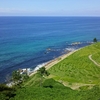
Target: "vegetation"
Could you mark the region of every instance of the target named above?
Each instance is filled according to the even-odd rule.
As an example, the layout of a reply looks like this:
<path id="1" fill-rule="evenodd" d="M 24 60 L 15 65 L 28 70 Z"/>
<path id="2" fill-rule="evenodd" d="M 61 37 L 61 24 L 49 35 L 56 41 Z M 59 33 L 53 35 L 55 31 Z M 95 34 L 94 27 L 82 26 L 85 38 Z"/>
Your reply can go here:
<path id="1" fill-rule="evenodd" d="M 29 77 L 28 78 L 27 74 L 22 74 L 22 75 L 18 72 L 20 71 L 14 71 L 12 74 L 12 80 L 9 75 L 8 77 L 7 75 L 7 82 L 9 82 L 10 84 L 11 81 L 15 83 L 11 86 L 9 88 L 8 86 L 4 84 L 0 84 L 0 100 L 9 100 L 9 99 L 14 97 L 16 94 L 16 90 L 21 89 L 21 84 L 26 81 Z"/>
<path id="2" fill-rule="evenodd" d="M 25 81 L 30 77 L 26 74 L 28 73 L 22 74 L 21 75 L 19 71 L 13 71 L 12 76 L 12 81 L 13 81 L 15 85 L 19 85 L 23 82 Z"/>
<path id="3" fill-rule="evenodd" d="M 89 59 L 89 55 L 92 55 L 92 57 L 95 61 L 99 63 L 100 62 L 99 58 L 100 50 L 100 42 L 98 42 L 96 43 L 81 49 L 78 51 L 74 53 L 67 58 L 55 65 L 48 70 L 50 74 L 50 75 L 46 73 L 48 73 L 45 69 L 44 67 L 39 70 L 38 73 L 37 73 L 31 77 L 25 82 L 23 83 L 23 87 L 22 87 L 16 91 L 16 96 L 9 99 L 12 100 L 100 100 L 100 68 L 97 66 Z M 40 88 L 40 83 L 41 77 L 42 79 L 41 83 L 42 83 L 41 87 Z M 0 95 L 0 97 L 4 97 L 4 95 Z M 3 100 L 2 98 L 1 100 Z"/>
<path id="4" fill-rule="evenodd" d="M 38 70 L 38 74 L 39 74 L 41 78 L 40 81 L 40 87 L 42 84 L 43 78 L 44 76 L 48 76 L 50 74 L 46 71 L 45 67 L 43 67 Z"/>
<path id="5" fill-rule="evenodd" d="M 93 42 L 97 42 L 97 39 L 95 38 L 94 37 Z"/>
<path id="6" fill-rule="evenodd" d="M 22 79 L 21 75 L 19 71 L 13 71 L 12 76 L 12 81 L 16 84 L 20 83 L 21 81 L 21 77 Z"/>
<path id="7" fill-rule="evenodd" d="M 96 52 L 96 53 L 92 55 L 92 59 L 94 59 L 100 66 L 100 52 Z"/>
<path id="8" fill-rule="evenodd" d="M 10 98 L 15 96 L 15 88 L 12 88 L 8 87 L 4 84 L 0 84 L 0 100 L 9 100 Z"/>
<path id="9" fill-rule="evenodd" d="M 96 86 L 95 86 L 91 89 L 87 89 L 87 87 L 80 88 L 80 90 L 72 90 L 71 88 L 63 86 L 62 84 L 58 82 L 53 79 L 48 79 L 43 82 L 43 86 L 42 87 L 32 86 L 25 87 L 17 91 L 15 98 L 10 99 L 13 100 L 99 100 L 100 98 L 100 87 Z"/>
<path id="10" fill-rule="evenodd" d="M 45 67 L 43 67 L 39 69 L 38 72 L 41 76 L 45 76 L 46 75 L 47 76 L 51 74 L 47 72 L 49 71 L 46 71 Z"/>
<path id="11" fill-rule="evenodd" d="M 94 59 L 96 59 L 97 61 L 98 57 L 99 56 L 95 55 L 96 54 L 100 53 L 100 43 L 95 43 L 97 44 L 93 44 L 84 48 L 83 48 L 77 52 L 76 52 L 70 56 L 59 63 L 55 65 L 49 70 L 50 74 L 50 78 L 51 77 L 57 81 L 61 82 L 66 86 L 68 86 L 74 89 L 79 87 L 82 86 L 86 85 L 91 86 L 96 85 L 100 85 L 100 68 L 95 65 L 89 58 L 89 55 L 93 54 L 94 55 Z"/>

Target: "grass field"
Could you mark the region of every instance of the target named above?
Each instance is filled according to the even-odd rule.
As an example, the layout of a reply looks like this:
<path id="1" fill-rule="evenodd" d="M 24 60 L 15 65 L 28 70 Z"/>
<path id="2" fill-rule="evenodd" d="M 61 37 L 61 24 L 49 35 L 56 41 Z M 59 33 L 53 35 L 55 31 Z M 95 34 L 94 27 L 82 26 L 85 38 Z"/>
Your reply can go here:
<path id="1" fill-rule="evenodd" d="M 100 56 L 99 58 L 100 50 L 100 42 L 99 42 L 86 47 L 85 47 L 74 53 L 68 57 L 52 67 L 48 70 L 50 73 L 51 74 L 47 77 L 43 77 L 42 86 L 40 86 L 40 82 L 41 78 L 38 74 L 36 74 L 32 76 L 23 84 L 21 89 L 20 89 L 16 92 L 16 96 L 13 98 L 10 99 L 13 100 L 100 100 L 100 68 L 93 63 L 89 58 L 89 55 L 92 55 L 92 57 L 96 62 L 100 63 Z"/>
<path id="2" fill-rule="evenodd" d="M 16 94 L 18 94 L 14 97 L 16 98 L 12 98 L 9 100 L 100 100 L 100 87 L 96 86 L 95 85 L 92 89 L 88 89 L 88 87 L 84 86 L 86 87 L 82 87 L 78 90 L 73 90 L 70 88 L 64 86 L 58 82 L 57 82 L 52 79 L 48 79 L 44 81 L 42 85 L 42 87 L 32 86 L 30 86 L 24 87 L 18 90 Z M 52 84 L 52 88 L 51 86 Z"/>
<path id="3" fill-rule="evenodd" d="M 92 57 L 100 66 L 100 52 L 98 52 L 94 54 L 93 53 Z"/>
<path id="4" fill-rule="evenodd" d="M 55 80 L 63 83 L 67 86 L 74 88 L 76 87 L 77 89 L 77 86 L 92 85 L 98 84 L 99 86 L 100 82 L 100 68 L 99 68 L 90 60 L 88 56 L 92 54 L 93 55 L 93 59 L 97 61 L 98 62 L 100 62 L 100 43 L 95 43 L 97 44 L 93 44 L 90 46 L 86 46 L 88 47 L 83 48 L 77 52 L 76 52 L 70 56 L 59 63 L 55 65 L 49 70 L 51 77 L 55 79 Z M 73 86 L 74 84 L 74 87 Z"/>

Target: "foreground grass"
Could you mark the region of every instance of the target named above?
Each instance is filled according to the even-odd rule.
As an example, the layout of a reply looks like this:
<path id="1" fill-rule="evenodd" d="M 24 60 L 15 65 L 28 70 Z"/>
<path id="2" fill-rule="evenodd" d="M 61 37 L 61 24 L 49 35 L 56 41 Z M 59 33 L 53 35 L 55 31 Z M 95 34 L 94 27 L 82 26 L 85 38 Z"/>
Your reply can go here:
<path id="1" fill-rule="evenodd" d="M 69 88 L 64 86 L 60 83 L 55 81 L 52 79 L 48 79 L 44 81 L 42 85 L 42 87 L 32 86 L 24 87 L 17 91 L 15 98 L 11 98 L 10 100 L 99 100 L 100 98 L 100 87 L 96 86 L 95 86 L 91 89 L 88 90 L 88 87 L 82 87 L 78 90 L 73 90 Z"/>

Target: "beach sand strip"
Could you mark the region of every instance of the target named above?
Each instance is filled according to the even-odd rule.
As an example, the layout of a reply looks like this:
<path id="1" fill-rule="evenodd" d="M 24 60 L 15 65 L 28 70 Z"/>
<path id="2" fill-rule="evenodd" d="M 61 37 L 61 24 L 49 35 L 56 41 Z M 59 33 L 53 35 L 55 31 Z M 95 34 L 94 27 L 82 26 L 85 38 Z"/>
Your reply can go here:
<path id="1" fill-rule="evenodd" d="M 44 67 L 43 65 L 44 68 L 45 66 L 46 70 L 50 69 L 51 67 L 63 60 L 75 52 L 81 49 L 82 48 L 75 50 L 63 55 L 59 56 L 59 57 L 49 61 L 47 63 Z M 31 76 L 37 73 L 37 71 L 35 71 L 33 72 L 28 76 Z"/>

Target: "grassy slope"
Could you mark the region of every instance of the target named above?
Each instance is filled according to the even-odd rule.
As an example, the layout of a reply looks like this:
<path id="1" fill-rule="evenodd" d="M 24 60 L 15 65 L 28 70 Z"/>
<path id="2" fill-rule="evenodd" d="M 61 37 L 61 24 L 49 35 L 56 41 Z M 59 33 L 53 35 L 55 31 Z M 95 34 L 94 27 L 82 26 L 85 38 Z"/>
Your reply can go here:
<path id="1" fill-rule="evenodd" d="M 86 46 L 88 47 L 83 48 L 77 52 L 76 52 L 70 56 L 59 63 L 52 67 L 49 71 L 51 73 L 51 77 L 58 81 L 59 81 L 65 84 L 66 85 L 70 84 L 73 85 L 74 83 L 74 86 L 77 82 L 78 85 L 81 84 L 79 85 L 84 84 L 82 85 L 89 84 L 89 85 L 96 84 L 100 84 L 100 68 L 99 68 L 87 57 L 91 54 L 93 54 L 93 59 L 97 60 L 98 62 L 98 55 L 94 55 L 100 53 L 100 43 L 97 43 L 90 46 Z M 99 58 L 100 60 L 100 57 Z"/>
<path id="2" fill-rule="evenodd" d="M 47 87 L 40 87 L 32 86 L 24 87 L 17 91 L 17 95 L 15 96 L 16 97 L 9 100 L 99 100 L 100 98 L 100 87 L 93 87 L 93 88 L 88 90 L 87 87 L 81 87 L 81 89 L 79 90 L 73 90 L 69 88 L 64 86 L 61 84 L 57 82 L 52 79 L 48 79 L 43 83 L 44 84 L 42 85 Z M 50 85 L 52 85 L 52 88 L 50 88 Z"/>
<path id="3" fill-rule="evenodd" d="M 93 62 L 90 61 L 88 57 L 90 54 L 94 54 L 95 56 L 93 56 L 96 61 L 98 56 L 95 55 L 96 54 L 99 52 L 100 52 L 100 43 L 98 43 L 84 48 L 73 54 L 59 63 L 54 66 L 50 69 L 49 68 L 50 76 L 45 78 L 44 79 L 43 86 L 39 88 L 40 78 L 38 74 L 36 74 L 33 76 L 23 85 L 26 86 L 17 91 L 17 94 L 13 100 L 67 100 L 99 100 L 100 98 L 100 87 L 96 87 L 93 88 L 88 90 L 88 86 L 89 84 L 91 87 L 92 83 L 94 85 L 98 85 L 100 86 L 100 68 L 96 66 Z M 71 87 L 71 88 L 79 86 L 81 88 L 78 90 L 73 90 L 69 88 L 62 85 L 63 84 L 58 83 L 60 82 L 67 86 Z M 54 79 L 49 79 L 49 78 L 53 78 Z M 58 80 L 59 82 L 57 82 Z M 86 84 L 87 86 L 85 86 Z M 52 89 L 51 87 L 52 85 Z M 54 81 L 55 80 L 57 81 Z M 46 87 L 43 87 L 44 86 Z"/>
<path id="4" fill-rule="evenodd" d="M 93 53 L 92 57 L 100 66 L 100 52 L 98 52 L 94 54 Z"/>

